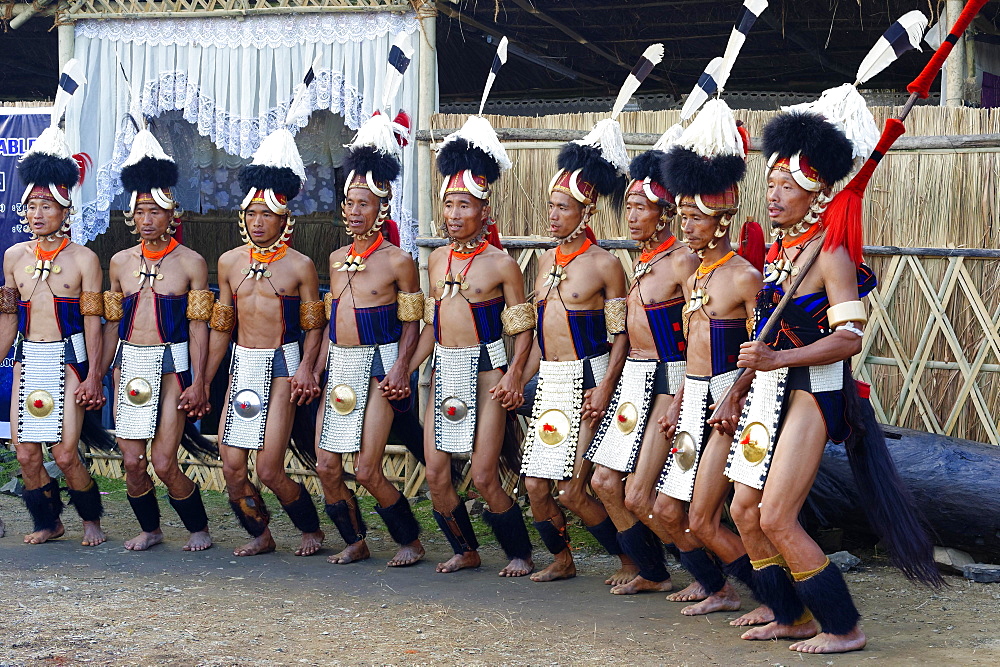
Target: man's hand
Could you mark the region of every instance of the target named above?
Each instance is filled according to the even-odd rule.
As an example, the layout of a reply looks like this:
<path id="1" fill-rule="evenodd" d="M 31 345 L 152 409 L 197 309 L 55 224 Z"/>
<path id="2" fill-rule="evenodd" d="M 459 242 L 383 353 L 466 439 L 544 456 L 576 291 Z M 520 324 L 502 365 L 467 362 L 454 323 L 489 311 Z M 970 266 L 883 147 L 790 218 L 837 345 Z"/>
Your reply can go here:
<path id="1" fill-rule="evenodd" d="M 208 403 L 208 399 L 204 384 L 200 383 L 194 383 L 181 393 L 179 399 L 178 410 L 186 411 L 187 417 L 197 419 L 202 417 L 209 412 L 210 407 Z"/>
<path id="2" fill-rule="evenodd" d="M 402 365 L 397 361 L 392 367 L 379 386 L 385 398 L 391 401 L 401 400 L 410 397 L 411 389 L 406 367 Z"/>
<path id="3" fill-rule="evenodd" d="M 300 406 L 309 403 L 315 398 L 319 396 L 321 392 L 320 388 L 311 369 L 307 369 L 301 365 L 290 382 L 291 387 L 290 400 Z"/>
<path id="4" fill-rule="evenodd" d="M 734 389 L 727 393 L 718 410 L 716 403 L 709 406 L 710 413 L 718 416 L 708 418 L 706 423 L 722 434 L 733 436 L 738 425 L 743 405 L 746 399 L 746 394 L 738 392 Z"/>
<path id="5" fill-rule="evenodd" d="M 524 402 L 523 389 L 523 385 L 514 377 L 515 373 L 505 373 L 501 380 L 490 390 L 493 400 L 498 400 L 507 411 L 519 408 Z"/>
<path id="6" fill-rule="evenodd" d="M 75 402 L 86 410 L 100 410 L 106 402 L 102 386 L 99 378 L 95 376 L 88 376 L 77 388 L 74 392 Z"/>
<path id="7" fill-rule="evenodd" d="M 600 421 L 604 416 L 609 404 L 615 387 L 602 382 L 584 392 L 581 414 L 583 420 L 587 421 L 590 428 L 596 428 Z"/>
<path id="8" fill-rule="evenodd" d="M 683 394 L 679 392 L 675 396 L 664 415 L 658 419 L 659 429 L 669 443 L 674 437 L 679 420 L 682 402 Z"/>
<path id="9" fill-rule="evenodd" d="M 752 341 L 741 344 L 739 357 L 737 363 L 738 367 L 748 368 L 761 371 L 770 371 L 783 367 L 780 358 L 779 352 L 759 341 Z"/>

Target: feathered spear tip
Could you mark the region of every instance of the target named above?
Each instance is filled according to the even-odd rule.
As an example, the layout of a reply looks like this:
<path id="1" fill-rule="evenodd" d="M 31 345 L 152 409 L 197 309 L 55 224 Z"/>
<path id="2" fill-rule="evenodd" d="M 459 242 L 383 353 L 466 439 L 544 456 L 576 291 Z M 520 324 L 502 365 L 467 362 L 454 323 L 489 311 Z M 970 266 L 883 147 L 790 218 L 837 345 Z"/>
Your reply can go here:
<path id="1" fill-rule="evenodd" d="M 844 134 L 831 123 L 816 114 L 798 111 L 778 114 L 764 126 L 762 134 L 762 152 L 766 160 L 775 154 L 781 157 L 790 157 L 801 152 L 808 156 L 810 166 L 817 171 L 825 183 L 832 186 L 849 174 L 853 167 L 853 146 Z"/>
<path id="2" fill-rule="evenodd" d="M 619 92 L 612 109 L 611 118 L 615 120 L 636 91 L 655 66 L 661 62 L 664 56 L 664 46 L 660 42 L 647 47 L 631 71 Z"/>
<path id="3" fill-rule="evenodd" d="M 480 116 L 470 116 L 461 129 L 445 138 L 438 152 L 437 161 L 440 172 L 447 176 L 469 168 L 474 174 L 485 176 L 490 183 L 497 179 L 501 172 L 511 168 L 512 164 L 496 132 L 487 120 Z"/>
<path id="4" fill-rule="evenodd" d="M 874 171 L 883 156 L 891 147 L 898 137 L 905 133 L 905 127 L 901 120 L 890 118 L 886 121 L 885 128 L 872 154 L 851 181 L 831 200 L 822 217 L 822 222 L 826 232 L 823 246 L 825 250 L 834 250 L 840 247 L 845 247 L 856 265 L 860 265 L 863 258 L 863 195 Z"/>
<path id="5" fill-rule="evenodd" d="M 887 67 L 904 53 L 912 49 L 921 50 L 919 46 L 927 27 L 928 19 L 920 10 L 913 10 L 904 15 L 894 23 L 890 27 L 879 39 L 863 60 L 858 70 L 855 85 L 863 84 Z"/>

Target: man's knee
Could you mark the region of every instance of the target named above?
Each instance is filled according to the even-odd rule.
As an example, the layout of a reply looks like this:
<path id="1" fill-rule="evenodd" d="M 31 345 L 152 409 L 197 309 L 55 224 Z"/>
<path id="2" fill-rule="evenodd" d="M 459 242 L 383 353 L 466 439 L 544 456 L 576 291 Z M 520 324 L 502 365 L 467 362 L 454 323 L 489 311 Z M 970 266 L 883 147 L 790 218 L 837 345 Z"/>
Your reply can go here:
<path id="1" fill-rule="evenodd" d="M 653 509 L 653 515 L 673 533 L 679 531 L 686 518 L 686 511 L 682 502 L 664 494 L 658 494 Z"/>
<path id="2" fill-rule="evenodd" d="M 344 471 L 341 463 L 331 457 L 319 457 L 316 463 L 316 470 L 319 477 L 325 484 L 339 485 L 343 480 Z"/>
<path id="3" fill-rule="evenodd" d="M 524 487 L 529 497 L 529 501 L 533 504 L 535 504 L 551 494 L 551 480 L 534 477 L 525 477 L 524 482 Z"/>
<path id="4" fill-rule="evenodd" d="M 654 513 L 654 502 L 647 494 L 641 493 L 637 490 L 633 489 L 626 493 L 624 501 L 626 509 L 637 516 L 644 517 Z"/>
<path id="5" fill-rule="evenodd" d="M 479 469 L 473 469 L 472 474 L 472 480 L 476 489 L 482 493 L 486 493 L 500 488 L 499 472 L 494 468 L 490 467 Z"/>
<path id="6" fill-rule="evenodd" d="M 452 482 L 450 466 L 429 466 L 426 470 L 426 478 L 428 486 L 432 496 L 446 492 L 452 489 Z"/>
<path id="7" fill-rule="evenodd" d="M 773 509 L 765 507 L 759 510 L 759 523 L 760 529 L 771 542 L 780 542 L 785 535 L 798 527 L 797 516 L 791 516 L 780 509 Z"/>
<path id="8" fill-rule="evenodd" d="M 78 449 L 76 447 L 64 446 L 65 447 L 53 448 L 52 453 L 53 459 L 61 470 L 65 472 L 76 467 L 82 466 Z"/>
<path id="9" fill-rule="evenodd" d="M 730 507 L 730 513 L 733 520 L 741 533 L 743 533 L 754 530 L 760 530 L 760 510 L 756 503 L 752 502 L 748 499 L 742 499 L 737 496 L 733 501 Z"/>
<path id="10" fill-rule="evenodd" d="M 375 483 L 384 477 L 381 461 L 372 461 L 361 459 L 356 461 L 355 466 L 355 477 L 358 483 L 366 487 Z"/>
<path id="11" fill-rule="evenodd" d="M 256 470 L 258 478 L 262 484 L 273 491 L 287 476 L 283 466 L 262 465 L 258 464 Z"/>
<path id="12" fill-rule="evenodd" d="M 41 448 L 35 445 L 22 444 L 16 447 L 16 458 L 22 469 L 29 470 L 37 470 L 41 468 L 43 464 L 43 460 Z"/>
<path id="13" fill-rule="evenodd" d="M 622 480 L 623 473 L 606 468 L 602 466 L 598 466 L 595 470 L 591 482 L 591 484 L 595 491 L 602 499 L 618 497 L 622 495 L 624 484 Z"/>
<path id="14" fill-rule="evenodd" d="M 148 461 L 145 455 L 135 452 L 127 451 L 123 451 L 123 465 L 127 477 L 132 478 L 146 474 Z M 159 476 L 159 471 L 156 472 Z"/>
<path id="15" fill-rule="evenodd" d="M 711 536 L 714 532 L 716 525 L 713 514 L 711 515 L 703 509 L 699 507 L 690 507 L 688 511 L 688 521 L 690 530 L 699 538 L 705 535 Z"/>
<path id="16" fill-rule="evenodd" d="M 151 454 L 151 458 L 154 470 L 159 479 L 168 485 L 181 473 L 176 456 L 171 452 L 154 452 Z"/>

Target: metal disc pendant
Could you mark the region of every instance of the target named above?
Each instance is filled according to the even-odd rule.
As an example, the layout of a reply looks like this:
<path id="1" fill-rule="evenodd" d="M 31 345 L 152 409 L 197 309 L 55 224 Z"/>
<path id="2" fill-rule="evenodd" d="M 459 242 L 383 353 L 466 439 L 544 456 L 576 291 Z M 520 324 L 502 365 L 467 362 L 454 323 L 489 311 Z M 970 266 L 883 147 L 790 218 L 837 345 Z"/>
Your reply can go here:
<path id="1" fill-rule="evenodd" d="M 348 384 L 340 384 L 335 386 L 331 390 L 329 400 L 330 405 L 337 414 L 346 415 L 353 411 L 357 404 L 357 397 L 355 392 Z"/>
<path id="2" fill-rule="evenodd" d="M 126 385 L 126 399 L 132 404 L 136 406 L 143 406 L 151 400 L 152 396 L 152 388 L 149 382 L 145 378 L 137 377 L 128 381 Z"/>
<path id="3" fill-rule="evenodd" d="M 695 462 L 697 453 L 692 435 L 687 432 L 681 432 L 675 438 L 673 447 L 671 451 L 675 463 L 684 471 L 689 471 L 693 466 Z"/>
<path id="4" fill-rule="evenodd" d="M 263 407 L 261 398 L 254 390 L 245 389 L 237 393 L 233 400 L 234 411 L 237 416 L 247 420 L 253 419 L 260 415 Z"/>
<path id="5" fill-rule="evenodd" d="M 616 413 L 615 420 L 615 424 L 622 433 L 626 435 L 630 434 L 636 428 L 638 417 L 638 411 L 634 404 L 630 403 L 622 403 L 619 407 Z"/>
<path id="6" fill-rule="evenodd" d="M 452 396 L 443 400 L 440 406 L 441 414 L 449 421 L 457 423 L 465 419 L 468 414 L 468 408 L 465 402 L 456 397 Z"/>
<path id="7" fill-rule="evenodd" d="M 48 416 L 54 410 L 54 400 L 52 396 L 48 391 L 39 389 L 31 392 L 27 395 L 25 402 L 26 409 L 31 416 L 38 418 L 43 418 Z"/>
<path id="8" fill-rule="evenodd" d="M 757 465 L 763 461 L 767 453 L 769 440 L 769 434 L 766 426 L 758 422 L 754 422 L 747 425 L 742 431 L 739 442 L 741 446 L 741 451 L 743 456 L 746 461 L 753 465 Z"/>
<path id="9" fill-rule="evenodd" d="M 556 409 L 551 409 L 542 413 L 537 420 L 535 428 L 538 439 L 545 444 L 551 446 L 557 446 L 563 442 L 568 437 L 571 426 L 568 418 L 563 411 Z"/>

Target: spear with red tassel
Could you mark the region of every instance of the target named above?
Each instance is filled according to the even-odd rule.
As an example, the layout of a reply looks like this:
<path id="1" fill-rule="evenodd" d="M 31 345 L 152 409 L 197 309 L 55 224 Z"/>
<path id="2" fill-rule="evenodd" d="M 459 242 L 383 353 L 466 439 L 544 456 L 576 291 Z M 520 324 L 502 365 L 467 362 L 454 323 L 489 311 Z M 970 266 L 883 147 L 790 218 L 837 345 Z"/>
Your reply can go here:
<path id="1" fill-rule="evenodd" d="M 970 0 L 965 6 L 949 33 L 918 76 L 906 88 L 911 93 L 899 116 L 887 119 L 883 131 L 875 148 L 862 167 L 847 185 L 831 201 L 823 215 L 825 228 L 822 250 L 832 250 L 845 246 L 857 265 L 862 262 L 862 225 L 863 195 L 872 176 L 881 159 L 905 130 L 904 120 L 909 114 L 918 98 L 924 99 L 928 97 L 930 87 L 958 39 L 962 35 L 988 0 Z M 780 322 L 781 315 L 821 253 L 816 251 L 802 266 L 791 286 L 784 294 L 754 341 L 763 341 L 770 337 Z M 715 419 L 720 408 L 737 380 L 747 369 L 740 368 L 729 390 L 716 403 L 711 419 Z"/>

